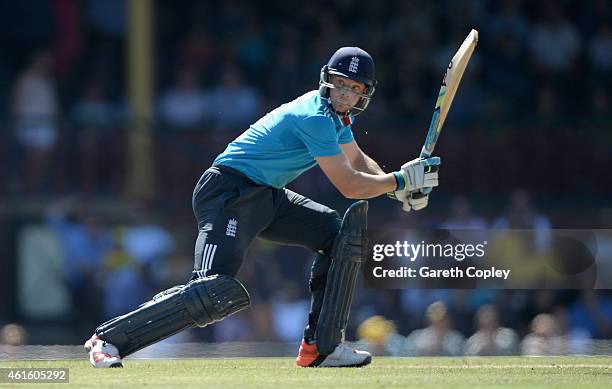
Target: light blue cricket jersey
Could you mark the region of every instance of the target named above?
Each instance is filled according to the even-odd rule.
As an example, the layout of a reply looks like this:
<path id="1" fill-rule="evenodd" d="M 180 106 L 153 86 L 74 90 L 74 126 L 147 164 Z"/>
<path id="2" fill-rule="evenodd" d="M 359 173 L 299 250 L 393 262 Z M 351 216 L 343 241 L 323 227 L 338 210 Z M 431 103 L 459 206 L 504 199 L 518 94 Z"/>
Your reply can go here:
<path id="1" fill-rule="evenodd" d="M 345 125 L 331 109 L 328 102 L 320 97 L 318 91 L 311 91 L 288 103 L 282 105 L 264 116 L 229 144 L 225 150 L 214 160 L 213 164 L 226 166 L 239 170 L 256 183 L 281 188 L 309 169 L 316 165 L 315 157 L 338 155 L 341 151 L 339 144 L 349 143 L 354 139 L 350 124 Z M 355 119 L 351 116 L 351 122 Z"/>

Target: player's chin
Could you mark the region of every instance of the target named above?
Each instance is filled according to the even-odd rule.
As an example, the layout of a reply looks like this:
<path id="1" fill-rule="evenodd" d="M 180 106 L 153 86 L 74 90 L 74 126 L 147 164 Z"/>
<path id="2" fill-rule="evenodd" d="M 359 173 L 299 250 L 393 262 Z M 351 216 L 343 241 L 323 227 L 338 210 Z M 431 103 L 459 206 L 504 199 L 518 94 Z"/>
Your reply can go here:
<path id="1" fill-rule="evenodd" d="M 348 110 L 352 108 L 352 106 L 348 104 L 346 104 L 336 103 L 335 105 L 334 103 L 334 108 L 337 113 L 342 114 L 346 113 Z"/>

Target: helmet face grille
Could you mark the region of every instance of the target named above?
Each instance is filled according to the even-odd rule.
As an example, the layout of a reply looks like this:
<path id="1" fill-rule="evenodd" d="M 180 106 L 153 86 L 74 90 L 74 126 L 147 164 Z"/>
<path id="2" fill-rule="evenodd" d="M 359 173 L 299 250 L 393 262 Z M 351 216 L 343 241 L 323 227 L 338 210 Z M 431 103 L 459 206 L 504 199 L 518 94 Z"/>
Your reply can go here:
<path id="1" fill-rule="evenodd" d="M 325 99 L 331 104 L 331 100 L 329 90 L 336 87 L 329 81 L 329 75 L 336 73 L 331 73 L 326 64 L 321 70 L 320 74 L 319 89 L 319 93 L 321 97 Z M 364 111 L 367 107 L 375 90 L 375 85 L 370 86 L 366 86 L 365 93 L 361 94 L 360 98 L 353 108 L 345 114 L 351 114 L 355 116 L 359 114 Z"/>

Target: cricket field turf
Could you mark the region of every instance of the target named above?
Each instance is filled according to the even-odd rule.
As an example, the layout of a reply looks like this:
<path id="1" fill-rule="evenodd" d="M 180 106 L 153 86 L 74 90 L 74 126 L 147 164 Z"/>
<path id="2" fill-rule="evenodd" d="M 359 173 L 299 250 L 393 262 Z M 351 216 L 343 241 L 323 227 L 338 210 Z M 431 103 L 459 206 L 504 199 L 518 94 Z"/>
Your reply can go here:
<path id="1" fill-rule="evenodd" d="M 145 387 L 150 388 L 192 388 L 205 389 L 221 387 L 226 389 L 279 387 L 284 388 L 380 388 L 392 387 L 403 388 L 470 388 L 487 387 L 542 388 L 612 388 L 612 357 L 533 357 L 417 358 L 392 358 L 376 357 L 371 365 L 364 368 L 324 369 L 306 369 L 296 367 L 292 358 L 185 359 L 169 360 L 126 360 L 124 369 L 93 369 L 86 360 L 22 361 L 1 361 L 0 368 L 69 368 L 69 384 L 30 384 L 37 388 L 70 386 L 74 387 L 119 388 Z M 0 384 L 0 387 L 25 387 L 25 384 Z"/>

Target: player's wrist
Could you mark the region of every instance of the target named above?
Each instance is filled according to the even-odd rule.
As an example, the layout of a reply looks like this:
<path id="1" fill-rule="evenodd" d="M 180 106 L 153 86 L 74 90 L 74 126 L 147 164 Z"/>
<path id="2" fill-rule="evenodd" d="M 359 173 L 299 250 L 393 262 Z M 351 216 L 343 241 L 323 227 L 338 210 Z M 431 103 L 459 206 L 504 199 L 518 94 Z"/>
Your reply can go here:
<path id="1" fill-rule="evenodd" d="M 403 173 L 402 171 L 394 171 L 393 174 L 396 181 L 396 187 L 395 191 L 402 191 L 406 188 L 407 182 L 406 178 Z"/>

